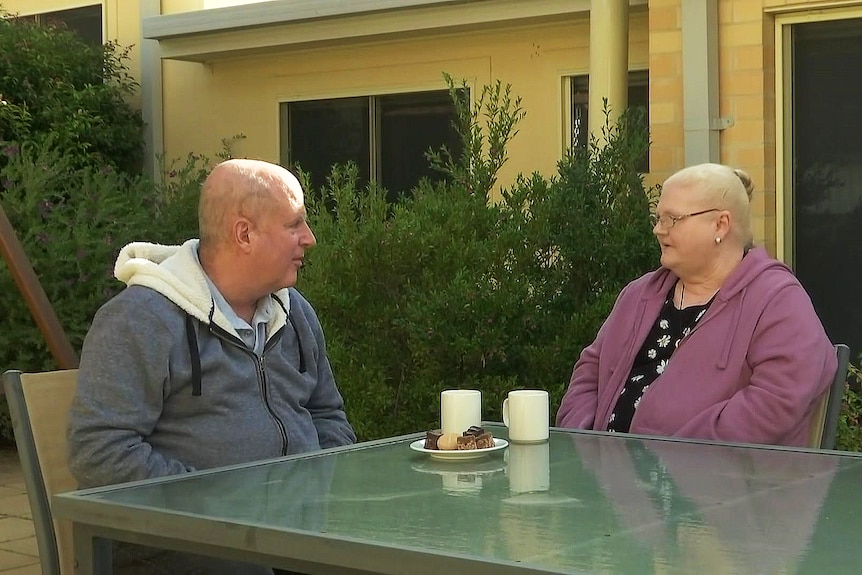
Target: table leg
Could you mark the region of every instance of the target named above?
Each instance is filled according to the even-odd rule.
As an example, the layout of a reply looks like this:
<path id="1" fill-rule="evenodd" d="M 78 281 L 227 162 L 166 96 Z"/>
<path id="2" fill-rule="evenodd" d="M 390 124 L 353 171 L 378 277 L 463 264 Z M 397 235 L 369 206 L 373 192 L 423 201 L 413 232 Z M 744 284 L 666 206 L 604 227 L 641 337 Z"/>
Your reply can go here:
<path id="1" fill-rule="evenodd" d="M 75 569 L 76 575 L 113 575 L 112 554 L 112 544 L 110 540 L 98 537 L 93 529 L 87 525 L 73 524 L 73 542 L 75 561 Z"/>

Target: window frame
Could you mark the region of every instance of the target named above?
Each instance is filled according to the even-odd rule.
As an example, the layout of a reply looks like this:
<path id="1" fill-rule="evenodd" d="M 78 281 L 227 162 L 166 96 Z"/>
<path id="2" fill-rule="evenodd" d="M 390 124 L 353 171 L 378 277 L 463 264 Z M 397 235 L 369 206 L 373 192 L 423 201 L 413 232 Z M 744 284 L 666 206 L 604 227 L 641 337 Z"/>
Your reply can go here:
<path id="1" fill-rule="evenodd" d="M 588 108 L 589 104 L 589 72 L 569 74 L 565 77 L 564 87 L 565 95 L 564 119 L 565 118 L 562 142 L 564 152 L 570 149 L 579 148 L 589 144 Z M 649 129 L 649 68 L 629 70 L 627 79 L 628 99 L 627 106 L 631 106 L 631 92 L 635 89 L 646 88 L 645 120 Z M 585 102 L 580 102 L 576 93 L 577 84 L 586 82 L 586 91 L 581 90 L 586 98 Z M 642 164 L 644 169 L 642 173 L 650 173 L 649 155 L 648 153 Z M 583 126 L 586 138 L 579 141 L 580 132 L 578 123 L 583 117 Z"/>

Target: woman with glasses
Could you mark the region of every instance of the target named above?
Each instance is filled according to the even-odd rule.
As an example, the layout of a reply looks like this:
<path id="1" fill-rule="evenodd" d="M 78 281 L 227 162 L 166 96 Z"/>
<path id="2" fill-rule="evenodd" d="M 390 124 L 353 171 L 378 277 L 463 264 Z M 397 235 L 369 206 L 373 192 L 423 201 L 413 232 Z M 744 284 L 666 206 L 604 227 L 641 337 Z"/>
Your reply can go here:
<path id="1" fill-rule="evenodd" d="M 770 257 L 763 248 L 753 247 L 750 220 L 751 179 L 745 172 L 716 164 L 702 164 L 682 169 L 664 181 L 652 228 L 661 248 L 661 267 L 626 285 L 593 343 L 581 352 L 556 417 L 558 426 L 739 442 L 807 446 L 814 405 L 830 384 L 837 366 L 836 354 L 804 288 L 786 266 Z"/>

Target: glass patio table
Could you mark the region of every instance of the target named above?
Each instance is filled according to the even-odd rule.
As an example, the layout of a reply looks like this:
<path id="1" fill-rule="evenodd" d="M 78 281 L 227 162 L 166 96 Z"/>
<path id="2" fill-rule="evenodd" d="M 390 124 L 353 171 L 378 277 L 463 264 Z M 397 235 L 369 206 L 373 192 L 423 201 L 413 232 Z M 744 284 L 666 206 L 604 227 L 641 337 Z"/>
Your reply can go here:
<path id="1" fill-rule="evenodd" d="M 269 565 L 309 573 L 449 574 L 636 573 L 856 574 L 862 571 L 862 547 L 858 542 L 862 518 L 862 457 L 850 453 L 739 445 L 554 429 L 547 443 L 510 446 L 474 460 L 440 461 L 409 447 L 424 436 L 424 432 L 301 455 L 59 495 L 52 499 L 55 516 L 72 521 L 78 573 L 110 573 L 111 539 Z M 495 437 L 506 438 L 505 427 L 487 423 Z"/>

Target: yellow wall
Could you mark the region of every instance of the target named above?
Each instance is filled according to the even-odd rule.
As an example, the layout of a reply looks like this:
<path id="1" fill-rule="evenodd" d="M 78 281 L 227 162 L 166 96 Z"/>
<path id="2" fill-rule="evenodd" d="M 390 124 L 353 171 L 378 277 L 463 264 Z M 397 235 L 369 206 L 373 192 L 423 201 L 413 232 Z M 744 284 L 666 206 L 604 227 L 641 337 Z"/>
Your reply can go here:
<path id="1" fill-rule="evenodd" d="M 831 8 L 858 6 L 862 17 L 862 1 L 829 2 L 805 0 L 719 0 L 718 7 L 720 117 L 733 118 L 734 124 L 720 133 L 720 162 L 744 169 L 751 175 L 757 186 L 752 205 L 753 226 L 756 242 L 762 243 L 773 253 L 777 252 L 777 206 L 776 116 L 782 111 L 776 103 L 775 74 L 776 51 L 775 40 L 775 18 L 785 11 L 820 13 Z M 649 18 L 651 125 L 651 180 L 658 182 L 685 165 L 684 148 L 681 8 L 683 0 L 650 0 Z"/>
<path id="2" fill-rule="evenodd" d="M 512 85 L 512 92 L 520 97 L 527 113 L 509 150 L 509 162 L 501 172 L 500 184 L 511 183 L 516 173 L 537 171 L 551 175 L 562 153 L 564 77 L 588 72 L 589 24 L 587 18 L 574 18 L 556 23 L 488 31 L 400 39 L 350 46 L 285 51 L 277 54 L 201 64 L 167 61 L 164 66 L 165 104 L 165 150 L 168 157 L 181 155 L 191 150 L 214 154 L 221 139 L 241 132 L 248 137 L 235 148 L 237 154 L 279 161 L 279 103 L 284 101 L 392 93 L 445 88 L 442 72 L 447 72 L 456 78 L 465 78 L 475 90 L 498 79 Z M 647 68 L 647 14 L 634 14 L 631 29 L 630 68 Z"/>
<path id="3" fill-rule="evenodd" d="M 204 8 L 204 0 L 161 0 L 161 14 L 171 14 L 195 10 L 199 10 Z"/>
<path id="4" fill-rule="evenodd" d="M 511 85 L 527 113 L 509 150 L 509 161 L 501 174 L 500 183 L 507 186 L 518 172 L 552 174 L 564 147 L 564 77 L 589 72 L 589 24 L 586 16 L 572 17 L 552 23 L 449 34 L 424 34 L 340 47 L 292 48 L 259 56 L 220 60 L 207 64 L 164 61 L 164 148 L 166 157 L 182 157 L 190 151 L 215 155 L 222 139 L 242 132 L 247 138 L 234 148 L 237 154 L 279 161 L 279 103 L 285 101 L 414 91 L 443 88 L 442 71 L 467 80 L 474 89 L 498 79 Z M 777 206 L 782 199 L 775 194 L 780 188 L 776 116 L 782 112 L 776 104 L 775 69 L 776 55 L 775 36 L 776 20 L 786 11 L 818 13 L 835 8 L 854 9 L 862 16 L 862 0 L 839 1 L 785 0 L 719 0 L 719 116 L 733 119 L 733 125 L 720 132 L 720 161 L 749 171 L 757 185 L 753 206 L 755 239 L 776 252 Z M 636 11 L 631 15 L 629 68 L 650 70 L 651 171 L 647 183 L 658 183 L 685 164 L 681 12 L 682 0 L 650 0 L 648 12 Z M 124 46 L 135 45 L 129 65 L 133 76 L 140 78 L 140 0 L 104 0 L 106 36 Z M 180 13 L 225 3 L 205 0 L 161 0 L 162 14 Z M 92 4 L 95 0 L 40 0 L 38 11 L 51 11 Z M 32 0 L 2 0 L 4 9 L 25 14 L 34 13 Z"/>
<path id="5" fill-rule="evenodd" d="M 761 0 L 726 0 L 718 3 L 719 71 L 719 116 L 733 118 L 734 124 L 720 133 L 720 162 L 744 169 L 751 175 L 758 187 L 751 206 L 755 239 L 774 249 L 775 208 L 774 137 L 774 69 L 772 65 L 772 33 L 763 17 L 763 6 Z M 681 3 L 686 0 L 651 0 L 649 13 L 650 45 L 650 97 L 655 111 L 651 110 L 651 179 L 658 182 L 685 165 L 684 134 Z"/>
<path id="6" fill-rule="evenodd" d="M 261 2 L 266 0 L 161 0 L 161 8 L 162 14 L 171 14 L 197 10 L 228 7 L 244 5 Z"/>
<path id="7" fill-rule="evenodd" d="M 107 40 L 118 42 L 120 47 L 132 47 L 130 53 L 130 60 L 125 62 L 131 75 L 138 80 L 141 76 L 140 39 L 140 5 L 138 0 L 37 0 L 0 0 L 0 7 L 11 13 L 16 13 L 20 15 L 29 15 L 101 4 L 103 8 L 104 28 L 103 32 Z M 130 104 L 136 107 L 141 107 L 140 93 L 132 97 Z"/>

